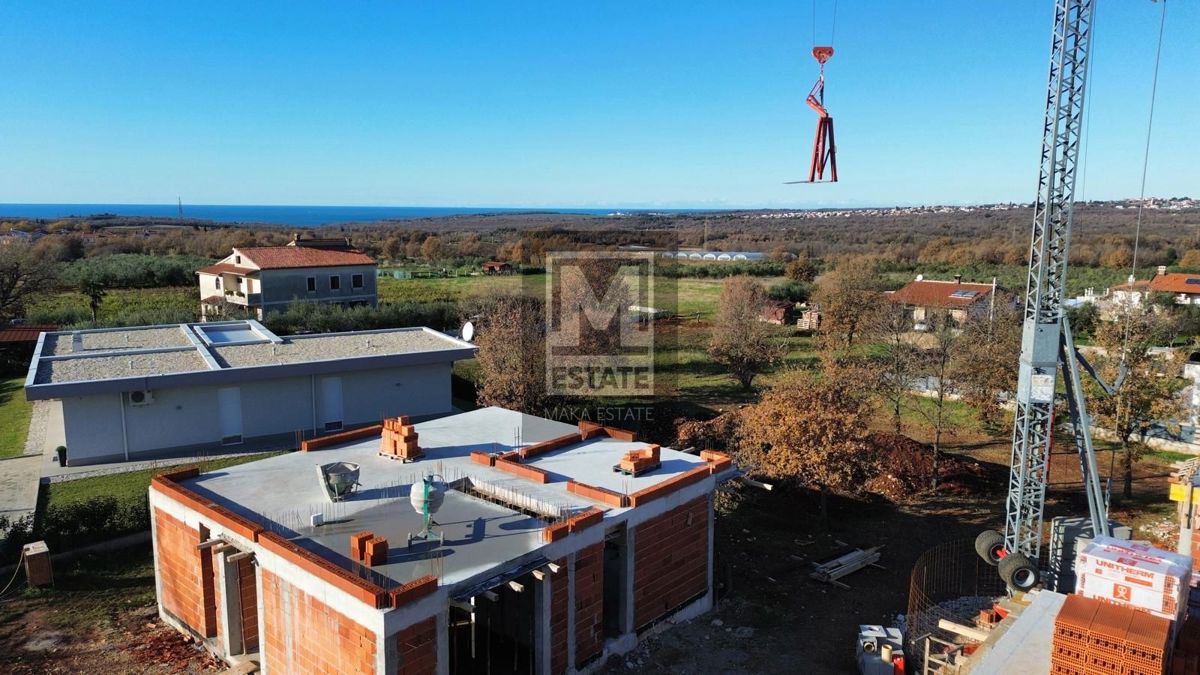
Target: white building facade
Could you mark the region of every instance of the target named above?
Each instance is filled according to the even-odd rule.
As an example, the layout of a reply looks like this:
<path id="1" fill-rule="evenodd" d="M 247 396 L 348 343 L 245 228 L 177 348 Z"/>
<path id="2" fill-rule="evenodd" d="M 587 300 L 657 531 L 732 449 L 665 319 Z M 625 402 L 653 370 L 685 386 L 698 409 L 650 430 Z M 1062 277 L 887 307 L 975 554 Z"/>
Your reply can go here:
<path id="1" fill-rule="evenodd" d="M 210 449 L 233 450 L 291 446 L 301 439 L 377 422 L 385 416 L 404 414 L 422 419 L 451 413 L 451 372 L 453 361 L 474 356 L 474 346 L 429 329 L 415 328 L 279 338 L 254 321 L 242 321 L 42 334 L 25 385 L 28 400 L 60 400 L 69 466 L 192 454 Z"/>

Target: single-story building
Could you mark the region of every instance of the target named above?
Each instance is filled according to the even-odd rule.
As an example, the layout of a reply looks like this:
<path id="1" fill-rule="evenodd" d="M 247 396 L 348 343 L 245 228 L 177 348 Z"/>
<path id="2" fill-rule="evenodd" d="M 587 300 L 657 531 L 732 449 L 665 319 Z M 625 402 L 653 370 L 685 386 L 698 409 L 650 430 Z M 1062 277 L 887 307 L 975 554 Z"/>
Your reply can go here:
<path id="1" fill-rule="evenodd" d="M 759 320 L 769 323 L 777 325 L 791 324 L 794 318 L 795 307 L 794 303 L 779 301 L 773 301 L 767 303 L 760 312 Z"/>
<path id="2" fill-rule="evenodd" d="M 27 399 L 61 401 L 68 466 L 187 454 L 221 446 L 245 449 L 289 442 L 376 421 L 400 411 L 420 418 L 451 413 L 451 369 L 454 361 L 474 357 L 475 346 L 425 327 L 279 337 L 254 320 L 42 333 L 25 381 Z"/>
<path id="3" fill-rule="evenodd" d="M 636 441 L 633 433 L 584 422 L 571 425 L 492 407 L 415 424 L 391 418 L 373 432 L 328 439 L 328 445 L 202 474 L 186 469 L 155 477 L 149 492 L 159 616 L 228 662 L 253 661 L 266 673 L 531 673 L 542 675 L 597 672 L 611 656 L 630 652 L 648 635 L 708 611 L 713 606 L 713 494 L 717 484 L 738 474 L 729 457 L 712 451 L 694 455 Z M 339 498 L 313 466 L 357 469 L 357 488 Z M 393 433 L 401 434 L 415 458 L 406 463 L 389 457 Z M 637 456 L 640 468 L 631 474 L 616 470 Z"/>
<path id="4" fill-rule="evenodd" d="M 486 261 L 481 268 L 483 273 L 487 275 L 508 275 L 514 272 L 513 266 L 509 262 L 495 261 Z"/>
<path id="5" fill-rule="evenodd" d="M 1149 282 L 1149 291 L 1153 293 L 1162 293 L 1171 295 L 1175 304 L 1185 305 L 1200 304 L 1200 275 L 1183 273 L 1168 273 L 1165 266 L 1159 266 L 1156 274 Z"/>
<path id="6" fill-rule="evenodd" d="M 925 279 L 923 275 L 918 275 L 915 280 L 897 290 L 884 293 L 890 302 L 903 304 L 910 312 L 915 330 L 927 330 L 932 316 L 938 313 L 948 313 L 955 325 L 961 325 L 969 318 L 977 316 L 987 316 L 992 309 L 996 284 L 994 279 L 991 284 L 963 282 L 958 275 L 951 281 Z"/>

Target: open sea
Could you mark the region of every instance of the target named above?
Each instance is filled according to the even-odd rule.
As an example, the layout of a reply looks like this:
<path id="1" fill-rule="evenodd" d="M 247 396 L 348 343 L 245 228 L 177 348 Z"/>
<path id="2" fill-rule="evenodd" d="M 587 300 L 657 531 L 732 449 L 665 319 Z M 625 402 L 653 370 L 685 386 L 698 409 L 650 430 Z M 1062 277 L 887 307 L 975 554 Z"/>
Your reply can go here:
<path id="1" fill-rule="evenodd" d="M 184 204 L 183 217 L 228 223 L 272 224 L 307 227 L 348 223 L 364 223 L 391 220 L 402 220 L 460 215 L 542 213 L 598 215 L 645 212 L 650 209 L 514 208 L 431 207 L 314 206 L 258 205 L 192 205 Z M 170 218 L 178 217 L 178 206 L 174 204 L 0 204 L 0 217 L 13 217 L 29 219 L 56 219 L 71 216 L 88 216 L 102 214 Z M 676 209 L 653 209 L 655 213 L 686 213 L 700 210 Z"/>

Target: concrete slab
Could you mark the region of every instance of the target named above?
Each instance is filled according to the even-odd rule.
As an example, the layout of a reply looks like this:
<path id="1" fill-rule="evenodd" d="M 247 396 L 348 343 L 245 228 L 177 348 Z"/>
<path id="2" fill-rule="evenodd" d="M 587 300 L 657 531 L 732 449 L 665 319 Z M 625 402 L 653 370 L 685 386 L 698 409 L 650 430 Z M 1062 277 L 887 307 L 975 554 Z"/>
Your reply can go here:
<path id="1" fill-rule="evenodd" d="M 972 675 L 1003 675 L 1009 673 L 1050 673 L 1052 643 L 1054 622 L 1066 598 L 1063 594 L 1042 590 L 1035 595 L 1032 601 L 995 641 L 981 659 L 973 656 L 971 667 L 968 671 Z"/>
<path id="2" fill-rule="evenodd" d="M 403 583 L 438 569 L 445 585 L 464 583 L 501 563 L 516 564 L 542 546 L 541 531 L 547 522 L 594 507 L 609 511 L 622 511 L 566 491 L 569 478 L 616 490 L 636 491 L 663 482 L 705 462 L 697 457 L 662 448 L 663 468 L 633 479 L 611 471 L 624 452 L 645 444 L 595 438 L 539 457 L 525 464 L 547 470 L 551 481 L 543 484 L 470 460 L 471 451 L 502 452 L 577 432 L 577 427 L 498 408 L 486 408 L 415 425 L 425 457 L 411 464 L 378 455 L 379 436 L 327 449 L 286 454 L 201 475 L 184 483 L 192 490 L 342 564 L 350 564 L 349 535 L 366 529 L 389 540 L 390 562 L 376 571 Z M 436 518 L 447 541 L 445 548 L 419 544 L 406 551 L 407 534 L 421 530 L 420 517 L 407 502 L 411 486 L 432 473 L 472 491 L 498 497 L 512 509 L 460 491 L 451 491 Z M 358 490 L 341 502 L 331 504 L 320 481 L 318 465 L 334 462 L 354 462 L 360 469 Z M 318 513 L 327 523 L 314 529 L 310 521 Z"/>

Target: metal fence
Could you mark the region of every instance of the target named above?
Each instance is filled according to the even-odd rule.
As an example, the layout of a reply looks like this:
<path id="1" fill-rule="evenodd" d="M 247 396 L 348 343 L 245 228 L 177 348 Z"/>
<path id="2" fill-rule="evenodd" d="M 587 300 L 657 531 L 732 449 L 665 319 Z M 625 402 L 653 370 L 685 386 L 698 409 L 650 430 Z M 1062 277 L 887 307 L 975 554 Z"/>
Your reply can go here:
<path id="1" fill-rule="evenodd" d="M 938 620 L 945 619 L 955 622 L 971 624 L 979 610 L 990 607 L 995 599 L 1005 595 L 1006 589 L 995 568 L 982 560 L 974 551 L 974 540 L 957 540 L 941 544 L 927 551 L 918 558 L 912 571 L 906 620 L 905 652 L 911 662 L 916 662 L 918 666 L 913 672 L 923 672 L 926 639 L 931 636 L 943 645 L 955 642 L 958 636 L 938 628 Z"/>

